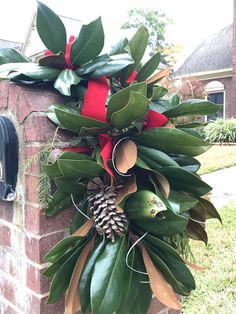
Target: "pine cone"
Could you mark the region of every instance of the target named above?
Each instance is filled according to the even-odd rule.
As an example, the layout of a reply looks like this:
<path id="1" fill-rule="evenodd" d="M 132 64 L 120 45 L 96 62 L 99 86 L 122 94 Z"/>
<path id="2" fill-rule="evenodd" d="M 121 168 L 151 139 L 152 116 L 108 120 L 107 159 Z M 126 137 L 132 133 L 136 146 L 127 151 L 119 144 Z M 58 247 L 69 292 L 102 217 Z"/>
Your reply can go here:
<path id="1" fill-rule="evenodd" d="M 125 214 L 117 211 L 115 203 L 117 195 L 117 189 L 113 190 L 110 186 L 106 185 L 99 179 L 95 183 L 94 179 L 89 186 L 94 187 L 90 191 L 91 194 L 88 197 L 89 206 L 94 218 L 95 224 L 96 229 L 99 234 L 104 235 L 114 243 L 116 236 L 123 236 L 126 231 L 127 220 Z"/>

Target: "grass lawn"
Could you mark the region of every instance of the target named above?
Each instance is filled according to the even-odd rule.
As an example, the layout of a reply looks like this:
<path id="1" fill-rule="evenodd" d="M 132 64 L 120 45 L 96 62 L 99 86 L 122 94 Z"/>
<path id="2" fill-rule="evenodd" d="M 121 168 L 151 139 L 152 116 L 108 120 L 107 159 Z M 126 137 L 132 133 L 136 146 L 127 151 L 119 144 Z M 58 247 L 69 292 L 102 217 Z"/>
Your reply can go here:
<path id="1" fill-rule="evenodd" d="M 183 300 L 184 307 L 183 314 L 221 314 L 236 313 L 236 248 L 235 244 L 236 234 L 236 202 L 232 202 L 224 207 L 219 210 L 219 211 L 223 220 L 223 227 L 216 219 L 208 220 L 208 224 L 207 229 L 209 237 L 209 243 L 207 247 L 202 243 L 194 241 L 193 247 L 193 251 L 196 258 L 196 264 L 206 266 L 208 269 L 203 272 L 199 272 L 193 271 L 196 281 L 197 288 L 191 295 L 190 297 Z"/>
<path id="2" fill-rule="evenodd" d="M 200 175 L 211 172 L 221 169 L 230 167 L 236 165 L 236 146 L 223 146 L 213 145 L 208 151 L 197 157 L 195 158 L 200 161 L 202 165 L 199 171 L 198 172 Z"/>

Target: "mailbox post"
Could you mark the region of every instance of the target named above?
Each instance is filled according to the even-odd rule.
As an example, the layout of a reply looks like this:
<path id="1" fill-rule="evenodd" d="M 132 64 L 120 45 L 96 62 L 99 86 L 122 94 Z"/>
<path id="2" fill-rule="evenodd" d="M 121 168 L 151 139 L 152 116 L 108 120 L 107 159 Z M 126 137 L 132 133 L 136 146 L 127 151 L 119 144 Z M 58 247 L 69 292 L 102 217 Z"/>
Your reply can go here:
<path id="1" fill-rule="evenodd" d="M 6 201 L 14 201 L 16 194 L 15 190 L 17 181 L 18 167 L 18 139 L 16 131 L 14 126 L 10 119 L 4 116 L 0 116 L 0 199 Z"/>

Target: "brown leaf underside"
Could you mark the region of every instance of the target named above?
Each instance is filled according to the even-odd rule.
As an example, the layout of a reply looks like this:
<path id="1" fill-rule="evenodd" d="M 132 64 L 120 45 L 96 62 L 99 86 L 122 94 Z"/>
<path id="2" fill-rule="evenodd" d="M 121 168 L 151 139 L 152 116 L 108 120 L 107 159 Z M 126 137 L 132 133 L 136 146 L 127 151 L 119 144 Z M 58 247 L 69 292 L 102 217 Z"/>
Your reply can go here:
<path id="1" fill-rule="evenodd" d="M 161 273 L 154 265 L 147 251 L 143 245 L 142 246 L 142 253 L 144 261 L 145 266 L 149 277 L 151 289 L 159 301 L 168 307 L 177 310 L 181 310 L 182 306 L 178 299 L 169 283 L 167 283 L 167 282 Z"/>
<path id="2" fill-rule="evenodd" d="M 93 224 L 93 219 L 89 219 L 91 220 L 86 221 L 77 231 L 73 233 L 73 236 L 77 236 L 82 237 L 86 236 L 89 231 L 91 228 Z"/>
<path id="3" fill-rule="evenodd" d="M 137 147 L 135 143 L 133 141 L 129 140 L 124 140 L 117 146 L 116 153 L 115 162 L 117 170 L 122 173 L 127 173 L 127 171 L 135 165 L 137 158 Z"/>

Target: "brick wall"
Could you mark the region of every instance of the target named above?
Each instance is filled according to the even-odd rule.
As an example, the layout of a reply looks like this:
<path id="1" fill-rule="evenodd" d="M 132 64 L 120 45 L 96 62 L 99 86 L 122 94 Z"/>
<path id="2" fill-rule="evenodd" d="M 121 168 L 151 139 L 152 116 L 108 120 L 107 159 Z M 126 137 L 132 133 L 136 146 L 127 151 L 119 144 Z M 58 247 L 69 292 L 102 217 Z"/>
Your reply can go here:
<path id="1" fill-rule="evenodd" d="M 0 115 L 8 116 L 14 123 L 19 137 L 20 151 L 20 165 L 17 188 L 17 199 L 13 202 L 6 202 L 0 201 L 0 314 L 11 314 L 45 314 L 49 313 L 56 314 L 63 314 L 63 300 L 61 300 L 55 305 L 50 305 L 44 304 L 47 298 L 50 281 L 41 275 L 42 271 L 46 268 L 43 258 L 46 253 L 53 245 L 64 237 L 66 228 L 70 225 L 72 215 L 72 211 L 68 210 L 58 215 L 54 218 L 48 218 L 43 215 L 43 209 L 40 207 L 38 199 L 38 184 L 39 166 L 36 162 L 25 172 L 25 160 L 34 155 L 44 147 L 46 141 L 54 136 L 55 128 L 43 114 L 50 104 L 63 102 L 61 97 L 55 93 L 49 90 L 32 89 L 8 83 L 7 81 L 0 81 Z M 164 314 L 169 312 L 173 314 L 178 312 L 165 309 L 155 300 L 150 309 L 149 314 L 155 314 L 160 312 Z"/>

